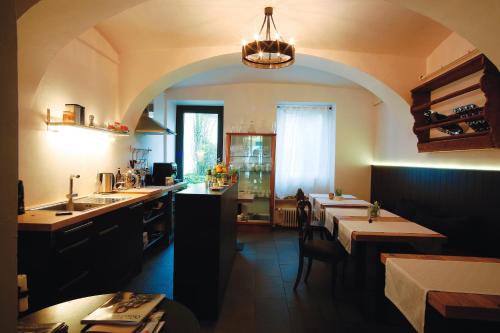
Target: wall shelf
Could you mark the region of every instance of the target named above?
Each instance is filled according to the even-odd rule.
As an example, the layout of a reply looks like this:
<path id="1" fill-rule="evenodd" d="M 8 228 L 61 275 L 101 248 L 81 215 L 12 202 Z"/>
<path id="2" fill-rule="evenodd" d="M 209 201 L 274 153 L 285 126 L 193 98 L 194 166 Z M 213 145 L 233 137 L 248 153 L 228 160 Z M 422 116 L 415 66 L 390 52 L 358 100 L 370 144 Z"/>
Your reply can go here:
<path id="1" fill-rule="evenodd" d="M 114 130 L 102 127 L 94 126 L 81 125 L 73 123 L 55 122 L 46 122 L 47 128 L 48 130 L 57 131 L 62 128 L 77 128 L 81 129 L 97 131 L 112 134 L 118 136 L 130 136 L 129 131 L 122 131 Z"/>
<path id="2" fill-rule="evenodd" d="M 413 103 L 411 109 L 411 113 L 415 120 L 413 130 L 418 139 L 418 152 L 448 151 L 476 149 L 500 148 L 500 75 L 498 69 L 482 54 L 442 74 L 415 88 L 411 91 Z M 451 114 L 438 121 L 430 121 L 427 114 L 433 105 L 453 100 L 458 97 L 467 98 L 466 94 L 476 91 L 480 90 L 486 101 L 484 105 L 467 111 L 463 111 L 459 114 Z M 487 122 L 490 127 L 482 131 L 477 131 L 473 127 L 470 131 L 454 135 L 447 134 L 443 136 L 431 137 L 431 130 L 479 121 Z M 481 73 L 481 77 L 479 82 L 448 93 L 438 98 L 432 98 L 433 91 L 454 83 L 476 73 Z"/>

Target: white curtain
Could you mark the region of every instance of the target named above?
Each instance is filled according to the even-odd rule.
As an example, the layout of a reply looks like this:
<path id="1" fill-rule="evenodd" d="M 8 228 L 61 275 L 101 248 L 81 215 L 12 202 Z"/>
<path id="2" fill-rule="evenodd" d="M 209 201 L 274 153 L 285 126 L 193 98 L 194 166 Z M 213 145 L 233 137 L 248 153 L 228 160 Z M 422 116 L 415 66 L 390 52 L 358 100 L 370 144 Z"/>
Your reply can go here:
<path id="1" fill-rule="evenodd" d="M 302 188 L 305 193 L 325 193 L 332 192 L 334 188 L 335 142 L 335 113 L 332 106 L 316 105 L 279 105 L 277 111 L 277 137 L 276 160 L 276 193 L 280 198 L 289 195 L 295 195 L 298 188 Z"/>

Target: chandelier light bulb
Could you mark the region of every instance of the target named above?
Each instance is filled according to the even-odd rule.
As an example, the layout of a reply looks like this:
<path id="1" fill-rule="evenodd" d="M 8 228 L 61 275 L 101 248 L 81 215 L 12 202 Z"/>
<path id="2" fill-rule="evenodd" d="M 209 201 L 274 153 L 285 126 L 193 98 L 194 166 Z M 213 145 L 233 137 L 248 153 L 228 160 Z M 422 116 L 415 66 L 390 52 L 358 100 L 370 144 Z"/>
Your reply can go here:
<path id="1" fill-rule="evenodd" d="M 247 41 L 244 39 L 241 40 L 241 45 L 243 46 L 247 44 Z"/>
<path id="2" fill-rule="evenodd" d="M 278 39 L 280 38 L 280 34 L 277 32 L 275 32 L 275 38 Z"/>
<path id="3" fill-rule="evenodd" d="M 294 45 L 295 44 L 295 40 L 293 37 L 289 39 L 289 43 L 290 45 Z"/>
<path id="4" fill-rule="evenodd" d="M 263 54 L 263 53 L 261 50 L 258 54 L 260 55 L 258 56 L 262 58 Z"/>
<path id="5" fill-rule="evenodd" d="M 253 37 L 254 37 L 254 40 L 259 41 L 260 39 L 260 35 L 257 33 L 255 33 Z"/>

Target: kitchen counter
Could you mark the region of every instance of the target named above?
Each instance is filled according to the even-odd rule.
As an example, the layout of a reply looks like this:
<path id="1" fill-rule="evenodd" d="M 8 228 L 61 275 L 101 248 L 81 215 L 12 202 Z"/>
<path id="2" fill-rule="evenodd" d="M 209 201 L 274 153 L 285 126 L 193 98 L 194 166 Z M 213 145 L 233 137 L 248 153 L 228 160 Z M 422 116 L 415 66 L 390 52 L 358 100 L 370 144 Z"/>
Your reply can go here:
<path id="1" fill-rule="evenodd" d="M 28 210 L 22 215 L 18 215 L 18 231 L 54 231 L 71 225 L 121 208 L 141 202 L 147 201 L 158 197 L 168 192 L 176 190 L 187 184 L 185 183 L 179 183 L 171 186 L 154 186 L 135 189 L 130 189 L 108 194 L 96 194 L 95 197 L 126 198 L 123 200 L 84 211 L 73 211 L 71 215 L 55 216 L 56 211 L 40 210 Z"/>
<path id="2" fill-rule="evenodd" d="M 231 188 L 232 185 L 228 185 L 223 188 L 219 190 L 211 190 L 207 187 L 205 183 L 202 183 L 198 184 L 193 184 L 187 188 L 177 193 L 183 195 L 185 194 L 190 195 L 221 195 L 230 188 Z"/>

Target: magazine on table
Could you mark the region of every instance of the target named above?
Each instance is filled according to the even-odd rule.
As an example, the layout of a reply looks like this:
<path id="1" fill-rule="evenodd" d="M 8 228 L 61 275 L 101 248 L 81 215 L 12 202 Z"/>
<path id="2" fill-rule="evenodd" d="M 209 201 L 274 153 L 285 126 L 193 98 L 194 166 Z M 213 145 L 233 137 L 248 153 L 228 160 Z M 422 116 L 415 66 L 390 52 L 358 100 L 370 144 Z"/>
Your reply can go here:
<path id="1" fill-rule="evenodd" d="M 29 323 L 20 321 L 17 325 L 17 333 L 60 333 L 67 332 L 68 328 L 66 324 L 62 322 L 56 323 Z"/>
<path id="2" fill-rule="evenodd" d="M 107 324 L 133 326 L 138 326 L 155 308 L 166 296 L 163 294 L 142 294 L 130 292 L 118 292 L 106 302 L 97 309 L 81 320 L 81 324 Z"/>
<path id="3" fill-rule="evenodd" d="M 89 327 L 85 331 L 85 333 L 155 333 L 159 332 L 163 326 L 165 322 L 161 320 L 165 312 L 163 311 L 156 311 L 151 314 L 145 321 L 137 325 L 128 325 L 128 326 L 113 324 L 95 324 Z"/>

